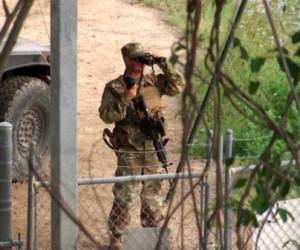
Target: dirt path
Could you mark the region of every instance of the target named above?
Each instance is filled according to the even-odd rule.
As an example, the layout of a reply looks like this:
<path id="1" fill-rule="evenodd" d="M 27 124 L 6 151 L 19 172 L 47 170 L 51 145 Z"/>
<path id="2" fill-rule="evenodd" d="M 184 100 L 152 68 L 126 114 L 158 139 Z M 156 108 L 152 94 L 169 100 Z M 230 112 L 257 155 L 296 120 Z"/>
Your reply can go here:
<path id="1" fill-rule="evenodd" d="M 163 22 L 158 11 L 152 10 L 141 5 L 133 4 L 123 0 L 78 0 L 78 7 L 78 178 L 88 177 L 91 173 L 92 177 L 112 176 L 115 170 L 116 163 L 115 154 L 102 142 L 101 135 L 103 128 L 108 127 L 98 118 L 98 109 L 102 93 L 106 82 L 122 74 L 124 67 L 120 52 L 120 48 L 127 42 L 136 41 L 140 42 L 157 54 L 169 56 L 171 44 L 176 40 L 176 31 Z M 49 44 L 49 0 L 36 0 L 35 4 L 20 36 L 46 45 Z M 23 207 L 26 202 L 26 184 L 19 184 L 14 186 L 14 234 L 21 232 L 24 238 L 26 234 L 26 212 Z M 166 108 L 167 131 L 172 143 L 178 145 L 180 138 L 180 120 L 178 115 L 179 105 L 179 98 L 172 98 L 164 97 L 163 101 Z M 39 221 L 39 225 L 48 229 L 43 234 L 43 245 L 41 249 L 45 249 L 49 241 L 49 221 L 47 215 L 49 209 L 45 204 L 38 212 L 44 221 Z M 39 194 L 39 199 L 44 199 L 47 205 L 47 196 Z M 105 192 L 111 196 L 111 186 Z M 92 195 L 88 202 L 94 199 Z M 96 219 L 90 223 L 95 224 Z M 111 201 L 110 202 L 107 208 L 111 206 Z M 95 214 L 92 209 L 91 214 Z"/>
<path id="2" fill-rule="evenodd" d="M 79 177 L 86 177 L 90 155 L 92 145 L 100 138 L 103 128 L 107 126 L 98 117 L 98 108 L 105 83 L 121 74 L 124 69 L 123 63 L 120 52 L 120 48 L 127 42 L 138 41 L 142 43 L 152 51 L 163 55 L 168 56 L 170 52 L 170 47 L 175 40 L 176 34 L 174 29 L 166 25 L 162 20 L 158 11 L 152 10 L 139 4 L 131 4 L 127 1 L 117 0 L 79 0 L 78 3 L 78 161 Z M 37 0 L 26 23 L 21 36 L 27 38 L 40 42 L 48 45 L 49 37 L 49 5 L 49 0 Z M 95 147 L 95 154 L 92 155 L 93 171 L 93 175 L 103 176 L 104 175 L 112 175 L 114 160 L 114 156 L 101 140 Z M 178 140 L 178 126 L 179 120 L 175 120 L 178 99 L 165 98 L 164 102 L 166 106 L 167 114 L 169 136 L 172 137 L 176 135 Z"/>

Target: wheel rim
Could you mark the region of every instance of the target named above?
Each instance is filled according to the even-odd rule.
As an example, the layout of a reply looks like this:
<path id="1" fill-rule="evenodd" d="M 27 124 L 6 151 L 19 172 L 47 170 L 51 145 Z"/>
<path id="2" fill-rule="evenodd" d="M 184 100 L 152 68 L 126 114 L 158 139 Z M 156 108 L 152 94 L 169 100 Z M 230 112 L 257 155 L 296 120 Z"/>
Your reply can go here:
<path id="1" fill-rule="evenodd" d="M 47 129 L 45 116 L 40 108 L 35 107 L 25 111 L 21 117 L 20 121 L 18 124 L 16 129 L 17 133 L 17 149 L 19 153 L 23 158 L 27 158 L 29 154 L 30 145 L 33 141 L 36 147 L 36 151 L 39 153 L 43 153 L 44 137 Z"/>

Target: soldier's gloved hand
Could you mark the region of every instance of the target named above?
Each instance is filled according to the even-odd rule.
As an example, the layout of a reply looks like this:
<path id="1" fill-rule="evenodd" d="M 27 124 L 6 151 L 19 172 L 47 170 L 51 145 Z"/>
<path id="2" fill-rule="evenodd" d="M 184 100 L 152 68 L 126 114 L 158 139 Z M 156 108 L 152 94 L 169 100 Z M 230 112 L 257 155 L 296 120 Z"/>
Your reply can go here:
<path id="1" fill-rule="evenodd" d="M 136 84 L 134 84 L 130 89 L 126 89 L 124 95 L 125 95 L 125 99 L 130 101 L 131 100 L 135 97 L 137 96 L 138 85 Z"/>

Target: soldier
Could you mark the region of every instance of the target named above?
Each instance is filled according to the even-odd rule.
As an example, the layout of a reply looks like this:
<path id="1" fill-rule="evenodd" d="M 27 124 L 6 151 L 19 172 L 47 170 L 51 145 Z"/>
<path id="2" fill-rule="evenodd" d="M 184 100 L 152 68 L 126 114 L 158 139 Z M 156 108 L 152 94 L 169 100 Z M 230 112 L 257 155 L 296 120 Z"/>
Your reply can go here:
<path id="1" fill-rule="evenodd" d="M 110 136 L 110 140 L 116 153 L 118 160 L 118 165 L 115 174 L 117 176 L 123 176 L 145 174 L 153 174 L 158 173 L 161 169 L 160 164 L 153 150 L 153 142 L 148 139 L 141 128 L 141 118 L 133 103 L 133 99 L 137 96 L 142 95 L 148 108 L 153 116 L 163 117 L 162 113 L 161 96 L 164 95 L 173 96 L 179 93 L 184 84 L 182 76 L 176 71 L 166 62 L 165 58 L 150 54 L 144 49 L 140 43 L 128 43 L 121 48 L 122 55 L 125 65 L 125 70 L 124 74 L 111 81 L 106 84 L 99 109 L 100 118 L 106 123 L 115 123 L 115 128 Z M 140 183 L 116 183 L 113 188 L 114 202 L 110 213 L 108 222 L 111 233 L 111 241 L 110 245 L 111 249 L 122 249 L 122 237 L 126 228 L 130 221 L 130 210 L 132 206 L 133 198 L 137 193 Z M 142 183 L 142 191 L 140 192 L 141 206 L 140 219 L 143 227 L 156 227 L 163 218 L 161 210 L 162 205 L 161 188 L 161 181 L 147 181 Z M 155 62 L 163 72 L 160 74 L 144 74 L 145 65 L 152 66 Z"/>

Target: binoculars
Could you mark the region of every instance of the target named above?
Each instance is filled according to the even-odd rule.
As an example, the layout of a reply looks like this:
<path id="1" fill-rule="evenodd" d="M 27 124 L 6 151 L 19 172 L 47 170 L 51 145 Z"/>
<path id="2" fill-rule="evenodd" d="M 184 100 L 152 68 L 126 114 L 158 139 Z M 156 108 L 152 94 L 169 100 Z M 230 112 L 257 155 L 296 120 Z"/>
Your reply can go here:
<path id="1" fill-rule="evenodd" d="M 162 64 L 166 63 L 166 58 L 164 57 L 155 57 L 151 54 L 150 53 L 143 55 L 136 58 L 135 60 L 138 62 L 148 66 L 153 66 L 155 64 Z"/>

